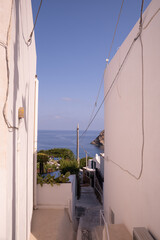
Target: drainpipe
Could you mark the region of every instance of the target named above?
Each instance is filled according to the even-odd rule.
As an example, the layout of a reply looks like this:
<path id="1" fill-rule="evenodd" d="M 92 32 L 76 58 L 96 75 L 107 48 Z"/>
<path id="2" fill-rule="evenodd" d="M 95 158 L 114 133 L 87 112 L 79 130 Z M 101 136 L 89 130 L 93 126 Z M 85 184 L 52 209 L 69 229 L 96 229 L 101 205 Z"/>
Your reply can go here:
<path id="1" fill-rule="evenodd" d="M 38 92 L 39 82 L 37 78 L 37 74 L 35 77 L 35 91 L 34 108 L 34 144 L 33 159 L 34 163 L 33 161 L 33 209 L 37 209 L 37 138 L 38 122 Z"/>

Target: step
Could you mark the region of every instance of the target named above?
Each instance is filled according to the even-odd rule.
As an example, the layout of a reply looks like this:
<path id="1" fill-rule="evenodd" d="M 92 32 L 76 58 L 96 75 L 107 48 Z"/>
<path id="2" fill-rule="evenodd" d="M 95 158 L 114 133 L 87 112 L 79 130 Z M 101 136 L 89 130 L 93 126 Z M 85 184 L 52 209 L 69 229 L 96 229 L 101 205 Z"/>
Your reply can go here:
<path id="1" fill-rule="evenodd" d="M 92 239 L 95 240 L 132 240 L 132 236 L 131 235 L 127 229 L 124 224 L 110 224 L 108 225 L 109 235 L 109 239 L 107 239 L 107 235 L 106 230 L 104 227 L 105 226 L 97 226 L 94 230 L 92 234 Z"/>
<path id="2" fill-rule="evenodd" d="M 127 229 L 124 224 L 112 224 L 108 225 L 110 240 L 132 240 L 132 236 L 131 235 Z"/>

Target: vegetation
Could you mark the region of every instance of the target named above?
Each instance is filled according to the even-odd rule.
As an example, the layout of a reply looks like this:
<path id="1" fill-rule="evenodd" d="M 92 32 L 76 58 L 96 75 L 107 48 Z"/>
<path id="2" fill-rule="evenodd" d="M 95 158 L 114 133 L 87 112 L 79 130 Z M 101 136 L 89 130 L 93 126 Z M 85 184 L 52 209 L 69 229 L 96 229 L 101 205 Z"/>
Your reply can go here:
<path id="1" fill-rule="evenodd" d="M 59 185 L 61 183 L 65 183 L 69 182 L 69 178 L 68 177 L 70 176 L 70 172 L 68 172 L 64 175 L 62 174 L 57 178 L 54 177 L 56 176 L 52 176 L 49 174 L 45 177 L 44 177 L 39 174 L 37 176 L 37 183 L 41 185 L 42 187 L 43 185 L 44 184 L 50 184 L 52 186 L 55 184 Z"/>
<path id="2" fill-rule="evenodd" d="M 79 170 L 78 163 L 76 160 L 71 161 L 67 160 L 60 160 L 60 170 L 62 174 L 65 174 L 66 172 L 70 172 L 70 174 L 78 174 Z"/>
<path id="3" fill-rule="evenodd" d="M 80 164 L 79 168 L 83 169 L 81 168 L 86 167 L 86 158 L 81 158 L 80 160 Z M 88 160 L 92 158 L 91 157 L 87 157 L 87 162 L 88 164 Z"/>
<path id="4" fill-rule="evenodd" d="M 86 166 L 86 158 L 82 158 L 81 160 L 80 158 L 80 166 L 79 166 L 81 169 Z"/>
<path id="5" fill-rule="evenodd" d="M 49 157 L 56 158 L 67 159 L 71 160 L 75 160 L 75 156 L 73 152 L 69 149 L 65 148 L 53 148 L 55 149 L 44 150 L 40 150 L 39 153 L 47 154 Z"/>
<path id="6" fill-rule="evenodd" d="M 43 153 L 38 153 L 37 156 L 37 162 L 41 163 L 40 164 L 39 166 L 40 168 L 40 172 L 41 174 L 44 173 L 44 163 L 48 163 L 47 162 L 49 159 L 48 155 Z"/>
<path id="7" fill-rule="evenodd" d="M 70 174 L 76 174 L 76 178 L 77 178 L 77 197 L 79 199 L 80 196 L 80 180 L 79 180 L 79 174 L 78 174 L 79 172 L 78 162 L 75 160 L 75 157 L 73 153 L 70 149 L 66 149 L 66 148 L 54 148 L 54 149 L 49 149 L 49 150 L 42 150 L 38 152 L 37 159 L 41 158 L 43 155 L 46 155 L 47 156 L 45 161 L 42 161 L 42 160 L 38 160 L 38 163 L 37 163 L 37 168 L 40 168 L 41 162 L 43 162 L 43 172 L 50 172 L 52 168 L 54 172 L 55 170 L 58 170 L 56 169 L 56 164 L 51 164 L 50 162 L 54 162 L 54 160 L 53 160 L 54 158 L 59 158 L 60 160 L 58 161 L 60 163 L 60 166 L 59 169 L 61 173 L 61 176 L 57 178 L 54 177 L 54 176 L 51 176 L 49 173 L 46 177 L 44 177 L 40 174 L 37 175 L 37 183 L 40 184 L 42 187 L 45 182 L 46 184 L 51 184 L 53 186 L 53 184 L 67 183 L 69 181 L 68 177 Z M 49 161 L 49 163 L 46 162 L 46 160 Z M 49 161 L 49 158 L 51 158 L 51 160 Z M 40 156 L 39 158 L 38 155 Z M 40 173 L 41 173 L 41 170 Z"/>
<path id="8" fill-rule="evenodd" d="M 57 169 L 56 165 L 47 163 L 48 164 L 44 164 L 44 171 L 45 173 L 57 171 Z"/>

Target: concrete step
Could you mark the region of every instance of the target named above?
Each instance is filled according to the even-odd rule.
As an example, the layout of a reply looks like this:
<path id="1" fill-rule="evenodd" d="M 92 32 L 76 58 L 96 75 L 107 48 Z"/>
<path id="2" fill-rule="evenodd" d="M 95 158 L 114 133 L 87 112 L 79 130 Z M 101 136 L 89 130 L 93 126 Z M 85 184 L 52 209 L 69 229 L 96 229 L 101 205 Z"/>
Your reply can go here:
<path id="1" fill-rule="evenodd" d="M 109 235 L 109 239 L 107 239 L 107 235 L 106 230 L 104 226 L 97 226 L 92 233 L 92 240 L 132 240 L 132 236 L 131 235 L 127 229 L 124 224 L 110 224 L 108 225 Z"/>
<path id="2" fill-rule="evenodd" d="M 131 235 L 127 229 L 124 224 L 112 224 L 108 225 L 110 240 L 132 240 L 132 236 Z"/>

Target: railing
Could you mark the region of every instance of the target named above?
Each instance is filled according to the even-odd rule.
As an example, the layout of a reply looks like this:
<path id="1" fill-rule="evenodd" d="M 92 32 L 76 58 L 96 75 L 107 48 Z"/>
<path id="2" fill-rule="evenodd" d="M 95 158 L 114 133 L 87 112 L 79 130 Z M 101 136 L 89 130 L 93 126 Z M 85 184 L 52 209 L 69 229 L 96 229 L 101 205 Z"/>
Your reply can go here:
<path id="1" fill-rule="evenodd" d="M 100 170 L 96 168 L 96 169 L 95 173 L 96 177 L 97 178 L 102 190 L 103 190 L 103 187 L 104 179 L 101 174 Z"/>
<path id="2" fill-rule="evenodd" d="M 107 236 L 107 240 L 110 240 L 109 233 L 108 225 L 106 220 L 105 219 L 104 214 L 104 210 L 100 210 L 100 226 L 102 226 L 102 221 L 103 219 L 105 229 L 106 229 Z"/>
<path id="3" fill-rule="evenodd" d="M 103 189 L 102 189 L 96 176 L 95 174 L 95 184 L 94 182 L 95 193 L 97 192 L 99 196 L 101 198 L 99 199 L 102 204 L 103 204 Z M 97 194 L 96 194 L 96 195 L 97 195 Z"/>

